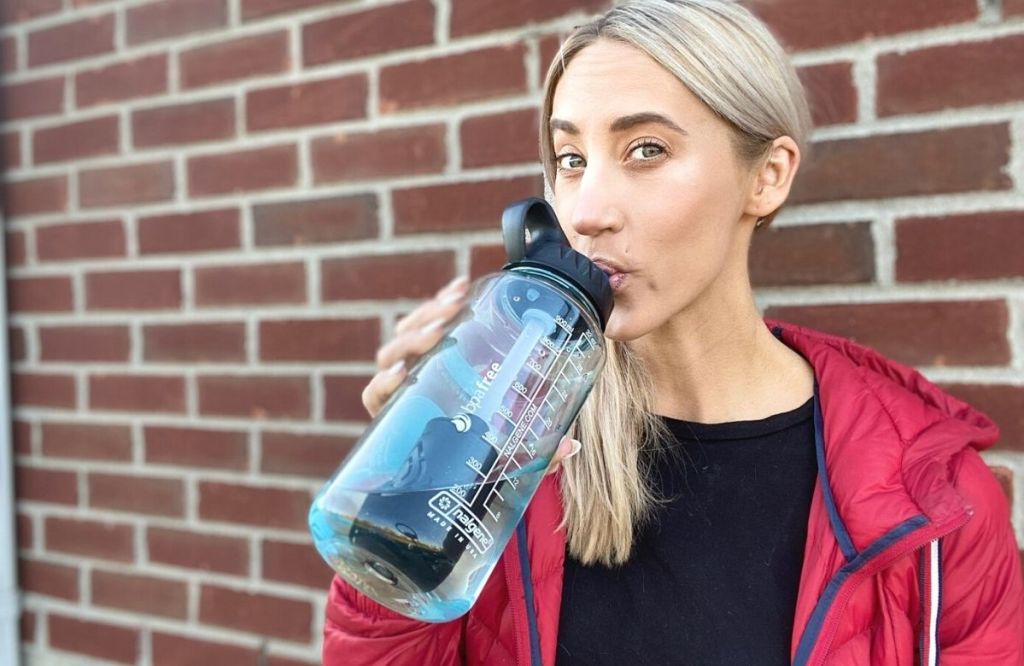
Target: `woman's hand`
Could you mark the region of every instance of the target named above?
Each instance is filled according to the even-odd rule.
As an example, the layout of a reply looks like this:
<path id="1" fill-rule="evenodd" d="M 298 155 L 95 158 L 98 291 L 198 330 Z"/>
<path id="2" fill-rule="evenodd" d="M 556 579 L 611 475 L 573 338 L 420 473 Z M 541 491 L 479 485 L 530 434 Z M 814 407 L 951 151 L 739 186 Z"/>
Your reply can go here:
<path id="1" fill-rule="evenodd" d="M 468 290 L 469 279 L 464 276 L 457 278 L 440 290 L 434 298 L 418 307 L 397 323 L 395 338 L 378 349 L 375 362 L 379 370 L 362 392 L 363 405 L 371 417 L 375 417 L 390 397 L 395 392 L 407 375 L 408 368 L 414 365 L 418 358 L 428 351 L 442 339 L 445 327 L 461 309 Z"/>

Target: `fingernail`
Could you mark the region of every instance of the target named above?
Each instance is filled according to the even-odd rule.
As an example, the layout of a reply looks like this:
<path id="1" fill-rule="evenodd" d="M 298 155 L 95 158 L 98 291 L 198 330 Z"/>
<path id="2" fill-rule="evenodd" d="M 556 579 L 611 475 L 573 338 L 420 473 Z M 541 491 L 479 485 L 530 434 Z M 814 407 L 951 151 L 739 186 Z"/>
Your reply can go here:
<path id="1" fill-rule="evenodd" d="M 446 322 L 446 318 L 437 318 L 419 330 L 420 336 L 429 334 L 437 330 Z"/>
<path id="2" fill-rule="evenodd" d="M 390 367 L 387 371 L 387 376 L 393 376 L 399 374 L 405 367 L 405 361 L 404 359 L 397 362 Z"/>
<path id="3" fill-rule="evenodd" d="M 458 276 L 449 282 L 446 286 L 441 289 L 439 293 L 443 294 L 461 287 L 468 283 L 468 277 L 463 275 L 462 276 Z"/>
<path id="4" fill-rule="evenodd" d="M 439 299 L 439 303 L 444 306 L 450 305 L 456 302 L 465 298 L 465 294 L 458 291 L 454 291 L 443 296 Z"/>
<path id="5" fill-rule="evenodd" d="M 580 451 L 582 447 L 582 443 L 577 440 L 572 440 L 572 448 L 570 452 L 565 456 L 565 459 L 570 458 L 575 455 Z"/>

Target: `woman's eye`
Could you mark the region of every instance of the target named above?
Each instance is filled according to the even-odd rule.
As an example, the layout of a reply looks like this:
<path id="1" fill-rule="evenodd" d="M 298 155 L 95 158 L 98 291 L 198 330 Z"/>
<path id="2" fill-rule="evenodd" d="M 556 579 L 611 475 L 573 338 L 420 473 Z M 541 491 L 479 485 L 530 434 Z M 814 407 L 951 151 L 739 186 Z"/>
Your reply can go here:
<path id="1" fill-rule="evenodd" d="M 649 160 L 658 157 L 664 153 L 664 148 L 658 144 L 652 143 L 643 143 L 633 148 L 630 152 L 631 157 L 640 160 Z"/>
<path id="2" fill-rule="evenodd" d="M 582 157 L 576 154 L 568 153 L 566 154 L 560 155 L 555 158 L 556 165 L 559 169 L 566 170 L 578 169 L 584 165 L 584 161 Z"/>

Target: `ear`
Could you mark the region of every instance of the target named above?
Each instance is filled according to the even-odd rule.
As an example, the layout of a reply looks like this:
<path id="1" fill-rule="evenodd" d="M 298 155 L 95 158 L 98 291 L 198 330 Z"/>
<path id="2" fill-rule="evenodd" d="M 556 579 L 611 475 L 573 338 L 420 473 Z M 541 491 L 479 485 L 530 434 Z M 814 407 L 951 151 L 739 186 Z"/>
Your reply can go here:
<path id="1" fill-rule="evenodd" d="M 800 163 L 800 151 L 795 141 L 790 136 L 783 136 L 774 140 L 766 157 L 762 159 L 753 175 L 750 193 L 744 212 L 758 220 L 768 217 L 777 211 L 787 199 Z"/>

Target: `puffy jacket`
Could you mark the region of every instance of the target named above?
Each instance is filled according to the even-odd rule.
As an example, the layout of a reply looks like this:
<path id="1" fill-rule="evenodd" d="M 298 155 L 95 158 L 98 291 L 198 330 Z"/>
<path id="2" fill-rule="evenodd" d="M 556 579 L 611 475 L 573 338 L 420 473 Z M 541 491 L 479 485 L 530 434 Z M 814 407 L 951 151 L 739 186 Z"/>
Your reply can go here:
<path id="1" fill-rule="evenodd" d="M 1024 599 L 1019 558 L 1005 497 L 978 452 L 996 442 L 998 429 L 987 417 L 935 387 L 916 372 L 853 342 L 790 325 L 769 322 L 778 337 L 812 363 L 816 378 L 815 427 L 819 474 L 811 506 L 792 640 L 792 663 L 836 666 L 926 664 L 1024 666 Z M 336 577 L 329 592 L 322 654 L 326 665 L 421 666 L 425 665 L 552 666 L 555 662 L 565 549 L 558 473 L 546 477 L 478 600 L 468 614 L 449 623 L 431 624 L 407 619 L 370 600 Z"/>

